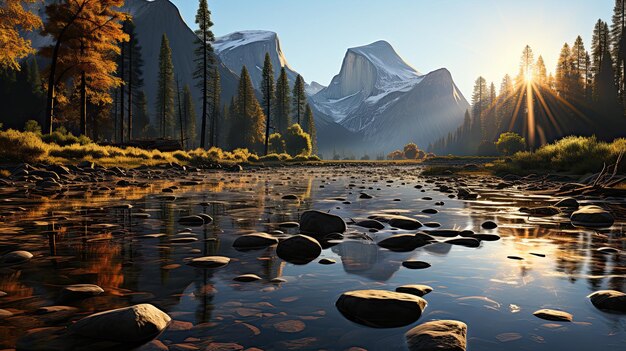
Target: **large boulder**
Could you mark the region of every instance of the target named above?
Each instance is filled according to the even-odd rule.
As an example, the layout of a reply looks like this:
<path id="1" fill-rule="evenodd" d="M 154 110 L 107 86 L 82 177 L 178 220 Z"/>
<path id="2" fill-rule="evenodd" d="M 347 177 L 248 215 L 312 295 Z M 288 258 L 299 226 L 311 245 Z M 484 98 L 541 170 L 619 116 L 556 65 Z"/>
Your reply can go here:
<path id="1" fill-rule="evenodd" d="M 171 320 L 167 314 L 150 304 L 140 304 L 133 306 L 96 313 L 86 317 L 73 324 L 69 329 L 71 333 L 84 337 L 95 339 L 101 339 L 124 343 L 141 343 L 149 341 L 155 338 L 167 327 Z"/>
<path id="2" fill-rule="evenodd" d="M 405 335 L 407 341 L 408 347 L 410 351 L 466 351 L 466 345 L 467 325 L 462 322 L 450 320 L 439 320 L 425 323 L 415 327 L 408 331 Z"/>
<path id="3" fill-rule="evenodd" d="M 609 227 L 614 224 L 614 219 L 611 213 L 598 206 L 585 206 L 572 213 L 570 218 L 572 223 L 577 226 L 599 228 L 604 228 Z"/>
<path id="4" fill-rule="evenodd" d="M 262 248 L 270 246 L 278 243 L 278 239 L 266 233 L 252 233 L 254 234 L 249 234 L 238 237 L 233 243 L 233 247 L 240 249 L 249 249 Z"/>
<path id="5" fill-rule="evenodd" d="M 626 295 L 625 293 L 613 290 L 603 290 L 595 292 L 588 296 L 595 307 L 599 309 L 621 313 L 626 313 Z"/>
<path id="6" fill-rule="evenodd" d="M 24 263 L 30 260 L 34 256 L 30 252 L 21 250 L 19 251 L 13 251 L 6 254 L 0 257 L 0 264 L 5 265 L 15 265 L 19 264 Z"/>
<path id="7" fill-rule="evenodd" d="M 353 322 L 376 328 L 388 328 L 401 327 L 412 323 L 419 319 L 427 303 L 424 299 L 415 295 L 403 293 L 380 290 L 358 290 L 343 293 L 336 303 L 336 307 L 344 316 Z"/>
<path id="8" fill-rule="evenodd" d="M 314 210 L 305 211 L 301 216 L 299 224 L 302 232 L 321 236 L 333 233 L 344 233 L 347 229 L 345 221 L 341 217 L 331 214 Z"/>
<path id="9" fill-rule="evenodd" d="M 277 247 L 276 252 L 279 257 L 284 260 L 296 264 L 305 264 L 310 262 L 317 258 L 321 254 L 322 248 L 318 241 L 311 237 L 304 235 L 296 235 L 280 242 Z"/>

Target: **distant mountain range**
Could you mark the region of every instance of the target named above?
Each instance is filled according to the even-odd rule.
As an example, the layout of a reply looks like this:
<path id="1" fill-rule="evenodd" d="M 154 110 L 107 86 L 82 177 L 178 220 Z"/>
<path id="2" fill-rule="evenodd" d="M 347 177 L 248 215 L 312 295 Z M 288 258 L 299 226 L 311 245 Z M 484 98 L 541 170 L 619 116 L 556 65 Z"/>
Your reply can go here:
<path id="1" fill-rule="evenodd" d="M 369 45 L 348 49 L 340 71 L 327 87 L 315 82 L 306 85 L 306 90 L 315 115 L 319 151 L 327 158 L 331 158 L 334 151 L 351 153 L 357 156 L 368 153 L 372 156 L 399 148 L 411 141 L 423 148 L 440 137 L 456 129 L 462 122 L 464 113 L 469 105 L 454 83 L 450 73 L 445 68 L 423 75 L 404 61 L 387 41 L 379 41 Z M 145 64 L 144 71 L 145 88 L 151 112 L 156 101 L 158 57 L 162 33 L 169 38 L 177 80 L 183 85 L 189 84 L 195 99 L 199 101 L 200 93 L 193 78 L 194 64 L 195 34 L 183 20 L 176 6 L 168 0 L 126 0 L 125 8 L 133 17 Z M 249 70 L 254 86 L 259 90 L 265 54 L 269 52 L 277 78 L 281 67 L 285 67 L 292 85 L 299 73 L 288 64 L 277 34 L 272 32 L 255 30 L 236 32 L 217 38 L 214 44 L 215 51 L 218 57 L 222 86 L 222 103 L 228 103 L 236 91 L 240 71 L 244 64 Z M 31 38 L 36 47 L 44 46 L 50 41 L 37 35 Z"/>

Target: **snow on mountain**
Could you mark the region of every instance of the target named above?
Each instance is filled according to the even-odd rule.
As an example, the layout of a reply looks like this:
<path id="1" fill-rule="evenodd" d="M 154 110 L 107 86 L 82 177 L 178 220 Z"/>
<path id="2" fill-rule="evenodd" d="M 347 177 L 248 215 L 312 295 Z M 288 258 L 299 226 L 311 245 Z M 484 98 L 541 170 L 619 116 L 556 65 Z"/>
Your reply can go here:
<path id="1" fill-rule="evenodd" d="M 274 69 L 275 79 L 279 76 L 281 67 L 285 67 L 289 81 L 293 84 L 298 74 L 289 65 L 281 49 L 279 39 L 277 34 L 271 31 L 253 30 L 245 30 L 236 32 L 217 38 L 213 45 L 216 54 L 225 65 L 234 72 L 239 73 L 244 65 L 247 67 L 252 81 L 255 88 L 259 89 L 262 81 L 262 71 L 266 53 L 269 53 L 271 62 Z"/>
<path id="2" fill-rule="evenodd" d="M 469 105 L 454 83 L 448 70 L 440 70 L 423 75 L 400 57 L 389 43 L 380 40 L 369 45 L 347 49 L 340 72 L 332 80 L 329 86 L 310 98 L 316 109 L 354 133 L 359 134 L 362 138 L 361 145 L 355 146 L 366 152 L 389 151 L 410 142 L 414 142 L 424 148 L 439 137 L 458 127 L 462 121 L 464 113 Z"/>
<path id="3" fill-rule="evenodd" d="M 309 84 L 306 84 L 305 89 L 306 92 L 308 96 L 311 96 L 317 94 L 317 93 L 325 88 L 326 87 L 322 85 L 317 82 L 313 81 Z"/>

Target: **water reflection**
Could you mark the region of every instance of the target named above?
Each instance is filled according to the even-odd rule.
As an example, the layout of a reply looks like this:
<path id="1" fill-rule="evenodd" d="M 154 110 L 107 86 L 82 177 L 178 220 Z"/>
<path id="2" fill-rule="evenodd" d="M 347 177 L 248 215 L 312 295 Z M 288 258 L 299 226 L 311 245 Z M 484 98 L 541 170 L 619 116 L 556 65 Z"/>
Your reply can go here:
<path id="1" fill-rule="evenodd" d="M 33 312 L 39 307 L 57 304 L 61 286 L 86 282 L 104 287 L 104 295 L 69 303 L 80 309 L 69 321 L 93 312 L 147 301 L 166 311 L 177 321 L 176 327 L 160 337 L 172 345 L 189 339 L 194 347 L 207 348 L 211 342 L 230 342 L 267 349 L 346 349 L 357 346 L 372 349 L 404 349 L 403 334 L 409 327 L 375 331 L 344 320 L 333 305 L 343 291 L 368 288 L 392 290 L 403 284 L 429 284 L 436 289 L 427 296 L 429 306 L 420 321 L 445 318 L 464 320 L 470 327 L 470 348 L 485 350 L 518 349 L 548 350 L 561 349 L 610 349 L 626 341 L 626 322 L 623 317 L 606 315 L 592 307 L 584 296 L 598 289 L 626 290 L 626 255 L 601 253 L 598 248 L 608 246 L 626 250 L 626 242 L 620 231 L 624 224 L 623 215 L 611 231 L 590 231 L 571 227 L 565 217 L 535 218 L 519 212 L 518 208 L 550 204 L 554 199 L 523 194 L 513 188 L 494 193 L 490 181 L 471 177 L 461 180 L 441 178 L 428 183 L 414 168 L 368 169 L 355 167 L 344 169 L 276 169 L 237 174 L 218 173 L 198 174 L 175 181 L 151 181 L 145 188 L 130 187 L 107 191 L 93 191 L 97 186 L 85 185 L 84 190 L 52 199 L 19 197 L 19 193 L 5 193 L 0 208 L 0 253 L 21 249 L 34 253 L 36 258 L 24 266 L 0 268 L 0 290 L 8 294 L 0 299 L 0 308 L 12 311 L 14 316 L 0 320 L 0 348 L 14 348 L 16 339 L 29 328 L 67 325 L 68 320 L 46 320 Z M 236 251 L 231 245 L 239 235 L 260 231 L 282 236 L 297 233 L 297 229 L 280 227 L 280 223 L 297 220 L 307 208 L 329 211 L 348 219 L 362 219 L 379 212 L 395 213 L 441 224 L 441 228 L 467 229 L 501 235 L 500 242 L 484 242 L 476 250 L 438 242 L 403 254 L 382 249 L 375 243 L 393 234 L 408 232 L 385 229 L 376 233 L 351 225 L 343 242 L 325 249 L 320 257 L 336 259 L 337 265 L 323 266 L 314 261 L 301 267 L 287 263 L 276 256 L 275 247 L 250 251 Z M 553 329 L 531 315 L 534 310 L 545 307 L 569 310 L 580 323 Z M 218 270 L 197 269 L 186 265 L 189 258 L 216 255 L 232 257 L 230 265 Z M 460 201 L 439 190 L 442 185 L 455 186 L 459 183 L 476 188 L 482 197 L 475 201 Z M 180 217 L 202 213 L 214 218 L 209 225 L 187 228 L 177 222 Z M 402 267 L 403 261 L 413 259 L 428 261 L 433 267 L 415 272 Z M 262 281 L 250 283 L 234 282 L 233 277 L 251 273 L 258 275 Z M 479 228 L 486 219 L 499 223 L 498 229 L 487 231 Z M 624 204 L 616 200 L 611 206 L 618 216 L 624 213 Z M 200 186 L 182 186 L 182 181 L 200 181 Z M 285 194 L 296 194 L 297 200 L 283 200 Z M 436 214 L 424 215 L 423 209 L 438 209 Z M 361 192 L 368 192 L 372 199 L 360 199 Z M 160 190 L 177 186 L 172 194 Z M 516 261 L 506 258 L 513 255 L 524 259 Z"/>

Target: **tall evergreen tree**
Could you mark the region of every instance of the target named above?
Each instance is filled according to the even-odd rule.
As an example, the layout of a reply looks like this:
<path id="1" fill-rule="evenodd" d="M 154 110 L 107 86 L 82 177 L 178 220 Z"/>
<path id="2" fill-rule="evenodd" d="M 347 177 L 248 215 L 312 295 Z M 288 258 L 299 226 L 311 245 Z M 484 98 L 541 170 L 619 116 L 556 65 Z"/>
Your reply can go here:
<path id="1" fill-rule="evenodd" d="M 285 67 L 282 67 L 276 85 L 276 95 L 274 107 L 274 123 L 275 131 L 283 135 L 284 135 L 291 124 L 291 95 Z"/>
<path id="2" fill-rule="evenodd" d="M 209 101 L 209 109 L 211 120 L 209 131 L 210 132 L 209 139 L 209 147 L 215 146 L 218 140 L 217 129 L 219 123 L 221 108 L 221 77 L 218 68 L 215 64 L 210 71 Z"/>
<path id="3" fill-rule="evenodd" d="M 207 0 L 199 0 L 199 6 L 196 17 L 196 24 L 198 24 L 198 29 L 196 33 L 198 40 L 196 52 L 196 60 L 197 68 L 194 77 L 199 80 L 198 85 L 202 94 L 201 101 L 202 106 L 201 125 L 201 147 L 206 149 L 207 122 L 211 97 L 211 80 L 210 73 L 216 61 L 212 44 L 215 38 L 211 28 L 213 24 L 211 20 L 211 13 L 208 8 Z"/>
<path id="4" fill-rule="evenodd" d="M 612 58 L 614 63 L 615 80 L 618 85 L 619 95 L 623 99 L 626 88 L 625 73 L 626 75 L 626 39 L 624 36 L 624 28 L 626 28 L 626 0 L 615 0 L 614 12 L 612 20 L 610 35 L 610 42 Z"/>
<path id="5" fill-rule="evenodd" d="M 571 49 L 572 81 L 572 95 L 577 99 L 581 99 L 584 94 L 584 80 L 586 69 L 586 50 L 582 39 L 579 35 L 575 41 Z"/>
<path id="6" fill-rule="evenodd" d="M 534 54 L 530 46 L 526 45 L 524 49 L 521 57 L 520 70 L 520 77 L 523 78 L 522 80 L 532 76 L 534 69 Z"/>
<path id="7" fill-rule="evenodd" d="M 148 107 L 147 96 L 143 90 L 139 90 L 137 98 L 133 101 L 135 101 L 134 121 L 133 119 L 134 128 L 132 130 L 133 135 L 132 138 L 135 139 L 143 137 L 147 131 L 148 126 L 150 123 L 150 118 L 148 112 Z"/>
<path id="8" fill-rule="evenodd" d="M 574 80 L 575 82 L 574 65 L 572 59 L 571 49 L 567 43 L 565 43 L 562 48 L 557 65 L 555 78 L 556 82 L 556 87 L 559 94 L 566 100 L 570 99 L 574 90 Z"/>
<path id="9" fill-rule="evenodd" d="M 591 54 L 593 69 L 594 76 L 598 74 L 602 65 L 602 59 L 604 55 L 604 52 L 609 50 L 609 36 L 608 25 L 600 19 L 595 23 L 592 39 L 592 43 Z"/>
<path id="10" fill-rule="evenodd" d="M 162 37 L 159 58 L 158 84 L 156 106 L 157 116 L 159 117 L 160 135 L 163 138 L 172 136 L 174 125 L 174 67 L 172 62 L 171 51 L 167 37 L 164 33 Z"/>
<path id="11" fill-rule="evenodd" d="M 262 94 L 262 104 L 266 115 L 265 136 L 265 154 L 267 155 L 269 151 L 269 141 L 270 131 L 272 127 L 272 102 L 274 99 L 275 92 L 274 79 L 274 72 L 269 53 L 266 53 L 263 67 L 261 88 Z"/>
<path id="12" fill-rule="evenodd" d="M 125 59 L 121 62 L 127 73 L 125 77 L 121 77 L 123 81 L 123 85 L 127 86 L 127 104 L 128 108 L 127 115 L 127 131 L 128 139 L 131 140 L 136 133 L 133 132 L 134 122 L 134 114 L 137 104 L 133 102 L 140 97 L 144 83 L 143 78 L 143 68 L 144 62 L 142 56 L 142 49 L 139 43 L 135 29 L 135 25 L 133 21 L 129 19 L 124 22 L 123 29 L 129 38 L 128 42 L 122 42 L 121 45 L 125 47 Z"/>
<path id="13" fill-rule="evenodd" d="M 301 75 L 298 75 L 295 82 L 293 92 L 293 99 L 294 117 L 296 117 L 297 123 L 301 125 L 302 120 L 301 120 L 304 115 L 305 111 L 306 101 L 306 97 L 304 81 Z"/>
<path id="14" fill-rule="evenodd" d="M 305 109 L 303 124 L 304 124 L 303 130 L 308 133 L 311 139 L 312 148 L 313 154 L 317 154 L 317 143 L 316 128 L 315 124 L 314 115 L 311 107 L 307 102 Z"/>
<path id="15" fill-rule="evenodd" d="M 535 71 L 533 75 L 535 81 L 541 85 L 545 85 L 547 82 L 547 71 L 543 57 L 540 55 L 537 60 L 536 64 L 534 65 Z"/>
<path id="16" fill-rule="evenodd" d="M 196 137 L 196 114 L 193 99 L 189 85 L 185 85 L 183 92 L 183 111 L 186 129 L 187 141 L 186 149 L 192 149 L 195 147 Z"/>
<path id="17" fill-rule="evenodd" d="M 262 147 L 264 139 L 264 134 L 263 125 L 265 117 L 255 94 L 254 87 L 251 80 L 246 66 L 243 66 L 240 77 L 237 97 L 235 101 L 235 116 L 231 134 L 231 142 L 235 143 L 231 147 L 240 148 L 246 148 L 253 151 L 259 151 Z"/>

